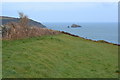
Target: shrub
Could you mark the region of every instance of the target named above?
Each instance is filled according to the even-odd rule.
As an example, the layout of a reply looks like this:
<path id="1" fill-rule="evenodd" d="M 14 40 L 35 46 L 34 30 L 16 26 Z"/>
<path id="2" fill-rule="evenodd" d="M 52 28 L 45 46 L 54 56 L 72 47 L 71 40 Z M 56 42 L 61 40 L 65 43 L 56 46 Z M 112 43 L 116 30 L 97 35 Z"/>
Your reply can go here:
<path id="1" fill-rule="evenodd" d="M 98 40 L 98 42 L 105 43 L 109 43 L 106 41 L 102 40 Z"/>

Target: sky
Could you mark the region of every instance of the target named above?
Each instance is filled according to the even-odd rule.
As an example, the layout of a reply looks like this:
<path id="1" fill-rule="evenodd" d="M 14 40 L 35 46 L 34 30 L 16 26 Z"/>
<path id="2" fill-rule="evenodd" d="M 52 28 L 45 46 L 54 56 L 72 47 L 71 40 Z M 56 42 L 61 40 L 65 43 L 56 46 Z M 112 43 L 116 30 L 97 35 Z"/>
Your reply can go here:
<path id="1" fill-rule="evenodd" d="M 4 16 L 19 17 L 18 12 L 22 12 L 28 16 L 30 18 L 40 22 L 117 22 L 118 20 L 118 3 L 116 2 L 16 2 L 12 1 L 14 2 L 2 2 L 2 14 L 0 14 L 0 15 Z"/>
<path id="2" fill-rule="evenodd" d="M 2 2 L 118 2 L 120 0 L 2 0 Z"/>

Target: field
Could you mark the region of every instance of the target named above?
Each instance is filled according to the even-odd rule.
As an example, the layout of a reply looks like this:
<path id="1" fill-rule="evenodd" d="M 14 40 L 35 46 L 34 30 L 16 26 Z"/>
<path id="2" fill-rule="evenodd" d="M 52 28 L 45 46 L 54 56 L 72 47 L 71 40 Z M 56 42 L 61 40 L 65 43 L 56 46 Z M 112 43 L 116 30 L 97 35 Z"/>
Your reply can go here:
<path id="1" fill-rule="evenodd" d="M 15 40 L 3 40 L 2 45 L 3 45 L 2 49 L 3 63 L 3 78 L 117 78 L 118 76 L 117 69 L 118 71 L 118 46 L 110 44 L 99 42 L 95 42 L 72 36 L 64 34 L 58 34 L 60 35 L 56 35 L 37 37 L 29 38 L 25 39 Z"/>

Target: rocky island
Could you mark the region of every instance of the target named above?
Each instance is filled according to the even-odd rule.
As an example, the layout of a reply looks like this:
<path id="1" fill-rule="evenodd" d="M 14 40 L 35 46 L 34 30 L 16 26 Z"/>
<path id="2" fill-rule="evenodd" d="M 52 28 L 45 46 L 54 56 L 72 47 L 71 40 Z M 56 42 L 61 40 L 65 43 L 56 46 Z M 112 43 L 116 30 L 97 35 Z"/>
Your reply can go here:
<path id="1" fill-rule="evenodd" d="M 71 27 L 74 28 L 79 27 L 83 27 L 81 26 L 76 24 L 72 24 Z"/>

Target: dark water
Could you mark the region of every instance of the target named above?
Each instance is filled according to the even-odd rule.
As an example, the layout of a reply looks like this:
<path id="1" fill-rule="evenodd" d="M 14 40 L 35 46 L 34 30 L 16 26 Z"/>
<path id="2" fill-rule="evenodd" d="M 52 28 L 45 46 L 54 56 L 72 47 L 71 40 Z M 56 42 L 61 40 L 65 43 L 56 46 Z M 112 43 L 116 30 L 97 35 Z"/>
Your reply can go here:
<path id="1" fill-rule="evenodd" d="M 50 29 L 62 31 L 65 31 L 79 36 L 82 37 L 89 39 L 96 40 L 104 40 L 109 42 L 118 44 L 118 24 L 116 23 L 74 23 L 79 25 L 83 26 L 82 27 L 76 28 L 69 28 L 66 26 L 71 26 L 73 23 L 43 23 Z"/>

